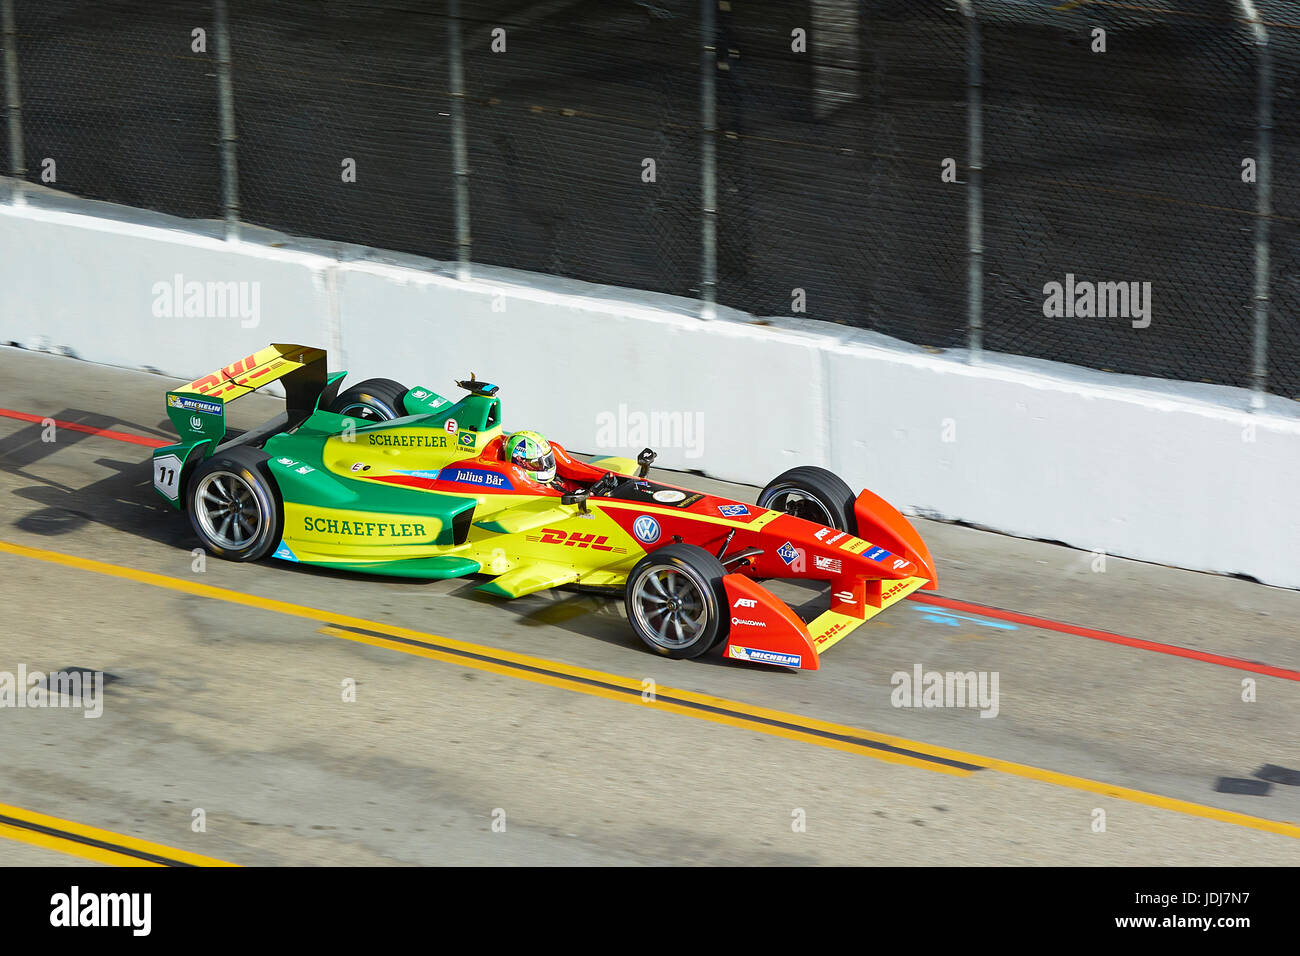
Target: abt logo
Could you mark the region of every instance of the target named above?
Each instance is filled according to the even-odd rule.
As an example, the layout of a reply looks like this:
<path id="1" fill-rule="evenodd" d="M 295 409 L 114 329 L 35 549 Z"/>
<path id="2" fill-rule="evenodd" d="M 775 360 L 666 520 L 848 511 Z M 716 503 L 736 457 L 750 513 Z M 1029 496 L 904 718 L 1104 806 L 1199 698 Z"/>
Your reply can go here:
<path id="1" fill-rule="evenodd" d="M 739 608 L 755 608 L 757 603 L 756 599 L 738 598 L 732 607 Z"/>
<path id="2" fill-rule="evenodd" d="M 585 534 L 578 532 L 567 532 L 557 529 L 543 529 L 540 538 L 535 536 L 528 536 L 528 540 L 549 544 L 555 544 L 615 553 L 625 553 L 625 549 L 607 545 L 608 537 L 603 535 Z"/>

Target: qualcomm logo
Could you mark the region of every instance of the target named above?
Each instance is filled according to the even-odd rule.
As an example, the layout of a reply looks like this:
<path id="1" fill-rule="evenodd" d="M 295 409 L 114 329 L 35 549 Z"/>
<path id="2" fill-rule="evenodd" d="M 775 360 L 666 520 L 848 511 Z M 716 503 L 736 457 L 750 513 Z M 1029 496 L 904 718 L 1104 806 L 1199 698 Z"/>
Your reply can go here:
<path id="1" fill-rule="evenodd" d="M 659 539 L 661 532 L 659 524 L 652 516 L 642 515 L 636 519 L 633 525 L 633 531 L 638 540 L 646 544 L 651 544 Z"/>

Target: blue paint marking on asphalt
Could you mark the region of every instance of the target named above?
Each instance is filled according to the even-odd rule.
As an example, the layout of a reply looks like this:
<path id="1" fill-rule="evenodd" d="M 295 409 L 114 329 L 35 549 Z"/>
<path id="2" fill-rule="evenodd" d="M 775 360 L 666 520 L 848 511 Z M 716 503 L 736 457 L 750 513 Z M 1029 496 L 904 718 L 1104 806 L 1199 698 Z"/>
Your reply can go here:
<path id="1" fill-rule="evenodd" d="M 961 621 L 966 621 L 986 627 L 1005 630 L 1018 630 L 1018 625 L 988 618 L 968 616 L 949 611 L 940 610 L 916 605 L 912 605 L 914 609 L 921 613 L 926 621 L 953 627 L 961 627 Z"/>

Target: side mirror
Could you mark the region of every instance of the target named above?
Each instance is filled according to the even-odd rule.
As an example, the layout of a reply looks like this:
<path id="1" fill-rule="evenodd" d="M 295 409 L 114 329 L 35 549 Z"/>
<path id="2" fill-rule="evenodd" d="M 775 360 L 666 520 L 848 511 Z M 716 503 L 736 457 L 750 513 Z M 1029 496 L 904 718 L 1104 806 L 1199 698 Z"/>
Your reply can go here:
<path id="1" fill-rule="evenodd" d="M 645 478 L 651 465 L 657 459 L 657 453 L 648 447 L 640 452 L 636 460 L 639 467 L 637 474 L 637 478 Z"/>
<path id="2" fill-rule="evenodd" d="M 561 496 L 561 505 L 577 505 L 581 513 L 587 513 L 587 501 L 590 492 L 587 490 L 576 491 L 578 492 L 567 493 Z"/>

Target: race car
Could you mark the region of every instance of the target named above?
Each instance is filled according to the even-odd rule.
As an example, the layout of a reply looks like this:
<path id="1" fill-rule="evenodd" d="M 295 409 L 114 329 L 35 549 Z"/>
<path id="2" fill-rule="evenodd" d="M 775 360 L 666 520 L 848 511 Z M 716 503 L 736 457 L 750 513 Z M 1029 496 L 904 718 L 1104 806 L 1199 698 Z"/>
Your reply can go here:
<path id="1" fill-rule="evenodd" d="M 582 461 L 535 432 L 504 432 L 499 388 L 474 377 L 455 383 L 465 393 L 455 401 L 425 386 L 408 388 L 390 379 L 370 379 L 342 391 L 345 372 L 328 373 L 323 349 L 277 343 L 166 394 L 167 412 L 181 440 L 153 452 L 153 488 L 175 508 L 185 510 L 201 543 L 214 555 L 239 562 L 266 557 L 338 569 L 424 579 L 488 576 L 477 590 L 508 599 L 568 585 L 622 594 L 631 629 L 653 651 L 672 658 L 697 658 L 718 647 L 725 658 L 816 671 L 822 654 L 869 618 L 919 589 L 936 587 L 935 565 L 920 535 L 898 511 L 868 490 L 855 495 L 839 477 L 819 467 L 797 466 L 769 482 L 753 504 L 651 480 L 647 474 L 656 454 L 647 447 L 636 460 L 608 457 Z M 241 433 L 226 427 L 226 407 L 274 380 L 283 384 L 286 411 L 268 423 Z M 829 585 L 829 607 L 808 623 L 760 582 L 774 578 L 806 579 Z"/>

